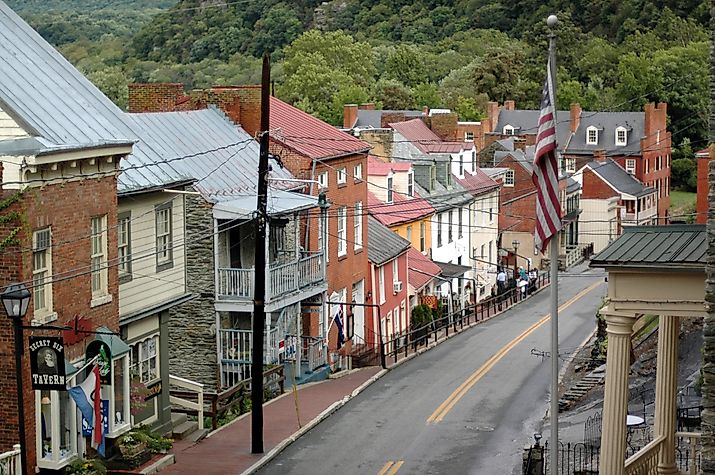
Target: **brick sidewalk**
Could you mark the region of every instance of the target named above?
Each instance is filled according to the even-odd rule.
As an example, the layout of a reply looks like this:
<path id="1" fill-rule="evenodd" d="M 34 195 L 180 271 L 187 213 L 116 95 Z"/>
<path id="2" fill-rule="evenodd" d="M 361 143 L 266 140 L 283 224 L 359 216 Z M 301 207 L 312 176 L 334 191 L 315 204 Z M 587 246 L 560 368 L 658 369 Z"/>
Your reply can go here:
<path id="1" fill-rule="evenodd" d="M 298 424 L 294 396 L 291 388 L 282 396 L 264 405 L 264 454 L 258 455 L 251 454 L 251 415 L 247 414 L 215 432 L 199 443 L 187 446 L 177 443 L 175 450 L 176 463 L 161 472 L 168 474 L 195 474 L 210 475 L 241 474 L 258 462 L 272 450 L 311 423 L 317 423 L 319 416 L 332 406 L 346 398 L 382 370 L 378 366 L 356 370 L 340 378 L 298 387 L 298 405 L 302 429 Z"/>

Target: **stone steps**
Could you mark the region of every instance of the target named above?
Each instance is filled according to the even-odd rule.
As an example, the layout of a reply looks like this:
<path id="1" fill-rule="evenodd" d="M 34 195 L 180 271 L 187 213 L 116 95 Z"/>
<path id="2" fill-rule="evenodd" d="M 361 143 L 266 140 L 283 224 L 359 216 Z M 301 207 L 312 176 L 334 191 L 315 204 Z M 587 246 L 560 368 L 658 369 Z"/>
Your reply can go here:
<path id="1" fill-rule="evenodd" d="M 605 380 L 605 373 L 600 367 L 584 377 L 565 392 L 559 401 L 559 413 L 569 409 L 578 401 L 582 398 L 592 389 L 597 386 L 602 384 Z"/>

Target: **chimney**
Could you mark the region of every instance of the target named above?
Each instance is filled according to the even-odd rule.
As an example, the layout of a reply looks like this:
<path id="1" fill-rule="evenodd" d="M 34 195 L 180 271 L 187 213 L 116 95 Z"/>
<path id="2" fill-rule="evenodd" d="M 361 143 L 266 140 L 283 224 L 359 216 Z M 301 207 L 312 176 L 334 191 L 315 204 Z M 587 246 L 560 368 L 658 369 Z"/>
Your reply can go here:
<path id="1" fill-rule="evenodd" d="M 160 112 L 175 111 L 177 102 L 182 102 L 186 96 L 184 95 L 183 84 L 179 83 L 133 83 L 128 85 L 128 112 Z"/>
<path id="2" fill-rule="evenodd" d="M 375 103 L 364 103 L 358 106 L 359 110 L 375 110 Z"/>
<path id="3" fill-rule="evenodd" d="M 450 141 L 458 140 L 458 115 L 455 113 L 450 113 L 446 114 L 436 114 L 431 116 L 428 124 L 431 130 L 443 140 Z"/>
<path id="4" fill-rule="evenodd" d="M 606 161 L 606 154 L 605 150 L 601 149 L 600 150 L 596 150 L 593 152 L 593 156 L 594 160 L 601 163 Z"/>
<path id="5" fill-rule="evenodd" d="M 504 106 L 503 106 L 505 110 L 511 111 L 515 110 L 515 101 L 513 100 L 507 100 L 505 101 L 504 102 Z"/>
<path id="6" fill-rule="evenodd" d="M 358 115 L 358 105 L 354 104 L 345 104 L 343 112 L 343 128 L 348 129 L 352 129 L 355 125 L 357 121 Z"/>
<path id="7" fill-rule="evenodd" d="M 570 129 L 571 133 L 575 133 L 578 129 L 580 124 L 580 117 L 582 110 L 579 103 L 572 103 L 570 106 Z"/>
<path id="8" fill-rule="evenodd" d="M 656 133 L 654 132 L 658 129 L 655 127 L 656 123 L 656 119 L 655 115 L 656 109 L 654 103 L 648 103 L 644 105 L 644 135 L 646 139 Z"/>
<path id="9" fill-rule="evenodd" d="M 657 106 L 653 103 L 649 103 L 644 106 L 645 117 L 644 118 L 644 134 L 646 138 L 653 136 L 653 141 L 657 141 L 657 139 L 663 140 L 665 136 L 667 120 L 667 103 L 658 103 Z M 657 138 L 657 131 L 662 131 Z"/>
<path id="10" fill-rule="evenodd" d="M 405 114 L 400 112 L 395 112 L 391 113 L 382 113 L 381 118 L 381 123 L 380 128 L 389 128 L 389 124 L 391 123 L 404 122 L 406 119 Z"/>
<path id="11" fill-rule="evenodd" d="M 249 134 L 255 137 L 260 129 L 260 121 L 261 85 L 246 85 L 244 86 L 214 86 L 206 92 L 207 96 L 206 101 L 217 106 L 234 122 L 238 124 Z M 275 100 L 271 97 L 271 101 Z"/>
<path id="12" fill-rule="evenodd" d="M 487 114 L 486 127 L 484 131 L 486 133 L 494 132 L 496 128 L 498 121 L 499 115 L 499 111 L 498 102 L 487 102 L 486 109 L 487 107 Z"/>

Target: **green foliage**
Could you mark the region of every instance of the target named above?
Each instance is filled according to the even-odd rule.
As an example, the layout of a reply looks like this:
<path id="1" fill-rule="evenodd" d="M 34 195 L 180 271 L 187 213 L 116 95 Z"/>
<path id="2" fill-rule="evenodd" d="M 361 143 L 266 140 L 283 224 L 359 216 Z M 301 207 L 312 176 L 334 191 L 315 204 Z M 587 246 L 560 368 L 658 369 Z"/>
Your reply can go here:
<path id="1" fill-rule="evenodd" d="M 411 327 L 415 329 L 419 328 L 433 321 L 433 309 L 427 305 L 421 304 L 414 307 L 411 311 Z"/>
<path id="2" fill-rule="evenodd" d="M 162 436 L 153 432 L 149 426 L 144 425 L 134 426 L 129 433 L 137 442 L 144 443 L 149 451 L 155 454 L 165 452 L 172 448 L 173 444 L 173 440 Z"/>
<path id="3" fill-rule="evenodd" d="M 100 458 L 86 459 L 79 458 L 70 463 L 65 472 L 69 475 L 106 475 L 107 471 L 106 467 Z"/>
<path id="4" fill-rule="evenodd" d="M 697 190 L 697 165 L 695 160 L 691 158 L 681 158 L 679 159 L 674 159 L 671 163 L 671 177 L 673 189 L 692 192 Z"/>

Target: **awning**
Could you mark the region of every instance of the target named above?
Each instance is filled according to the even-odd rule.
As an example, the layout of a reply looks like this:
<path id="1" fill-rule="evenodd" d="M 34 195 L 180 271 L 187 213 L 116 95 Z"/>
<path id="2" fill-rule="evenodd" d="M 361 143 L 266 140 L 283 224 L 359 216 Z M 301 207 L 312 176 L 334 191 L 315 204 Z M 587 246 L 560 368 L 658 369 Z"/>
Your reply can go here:
<path id="1" fill-rule="evenodd" d="M 293 192 L 273 189 L 269 189 L 267 203 L 268 215 L 280 215 L 317 207 L 317 197 Z M 213 208 L 213 214 L 215 219 L 253 219 L 257 206 L 257 195 L 251 194 L 216 203 Z"/>
<path id="2" fill-rule="evenodd" d="M 449 263 L 445 263 L 434 261 L 442 270 L 442 277 L 449 279 L 452 278 L 459 278 L 472 269 L 471 267 L 455 264 Z"/>
<path id="3" fill-rule="evenodd" d="M 111 330 L 105 327 L 100 327 L 96 330 L 99 332 L 96 339 L 105 343 L 109 346 L 112 358 L 115 358 L 130 352 L 130 348 L 118 335 L 113 335 Z"/>
<path id="4" fill-rule="evenodd" d="M 78 368 L 65 359 L 64 361 L 65 365 L 65 373 L 66 377 L 69 377 L 73 375 L 78 372 Z"/>

